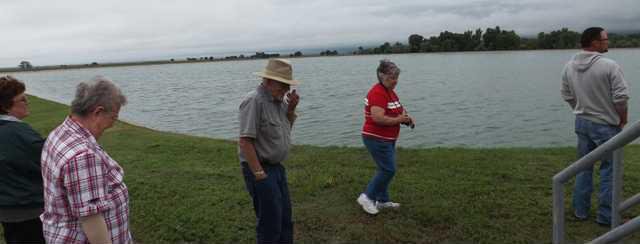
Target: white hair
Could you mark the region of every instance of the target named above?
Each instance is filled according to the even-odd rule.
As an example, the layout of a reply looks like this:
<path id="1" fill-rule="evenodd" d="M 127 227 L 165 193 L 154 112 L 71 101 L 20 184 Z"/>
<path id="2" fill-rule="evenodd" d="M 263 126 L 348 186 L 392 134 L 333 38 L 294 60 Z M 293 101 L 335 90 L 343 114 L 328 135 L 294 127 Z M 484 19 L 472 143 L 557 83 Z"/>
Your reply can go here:
<path id="1" fill-rule="evenodd" d="M 82 117 L 86 116 L 97 107 L 100 106 L 105 107 L 105 111 L 110 112 L 122 106 L 126 105 L 127 101 L 126 97 L 122 93 L 120 89 L 109 79 L 101 76 L 98 76 L 88 82 L 82 82 L 77 86 L 75 97 L 71 104 L 71 113 Z"/>

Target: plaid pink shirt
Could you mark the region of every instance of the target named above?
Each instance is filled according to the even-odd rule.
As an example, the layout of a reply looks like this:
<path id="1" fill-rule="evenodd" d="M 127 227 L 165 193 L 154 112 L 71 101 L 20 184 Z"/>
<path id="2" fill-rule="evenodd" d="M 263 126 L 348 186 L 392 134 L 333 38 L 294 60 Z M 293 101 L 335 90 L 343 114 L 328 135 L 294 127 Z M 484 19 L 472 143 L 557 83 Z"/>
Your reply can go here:
<path id="1" fill-rule="evenodd" d="M 87 129 L 84 128 L 79 124 L 68 117 L 63 123 L 50 133 L 44 145 L 42 155 L 42 172 L 44 184 L 45 211 L 40 217 L 43 223 L 43 232 L 47 243 L 89 243 L 82 229 L 79 218 L 101 213 L 104 218 L 113 243 L 133 243 L 129 228 L 128 190 L 123 181 L 123 170 L 101 147 Z"/>

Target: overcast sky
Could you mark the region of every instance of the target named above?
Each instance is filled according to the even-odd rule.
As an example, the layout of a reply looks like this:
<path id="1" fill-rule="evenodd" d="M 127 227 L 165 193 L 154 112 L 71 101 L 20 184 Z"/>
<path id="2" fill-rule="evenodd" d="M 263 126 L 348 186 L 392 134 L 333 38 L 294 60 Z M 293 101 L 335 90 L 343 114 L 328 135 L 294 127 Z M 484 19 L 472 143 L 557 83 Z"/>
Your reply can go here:
<path id="1" fill-rule="evenodd" d="M 428 37 L 445 30 L 457 32 L 499 25 L 503 29 L 514 30 L 522 36 L 534 35 L 542 31 L 547 32 L 564 27 L 579 31 L 589 26 L 601 26 L 609 30 L 640 30 L 640 0 L 634 0 L 387 0 L 165 0 L 107 0 L 99 1 L 77 0 L 72 1 L 0 0 L 0 67 L 16 66 L 21 60 L 27 60 L 36 65 L 123 61 L 195 56 L 211 56 L 234 53 L 276 50 L 280 49 L 329 48 L 340 46 L 378 45 L 385 41 L 400 41 L 405 43 L 408 35 L 415 33 Z"/>

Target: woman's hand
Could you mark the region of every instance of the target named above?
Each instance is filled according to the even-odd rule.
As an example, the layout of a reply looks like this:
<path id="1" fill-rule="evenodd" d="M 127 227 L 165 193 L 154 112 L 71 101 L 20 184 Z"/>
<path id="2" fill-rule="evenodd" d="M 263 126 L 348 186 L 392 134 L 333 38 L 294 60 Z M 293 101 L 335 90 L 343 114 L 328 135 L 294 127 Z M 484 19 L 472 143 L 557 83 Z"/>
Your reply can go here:
<path id="1" fill-rule="evenodd" d="M 407 125 L 411 122 L 411 118 L 406 114 L 403 114 L 397 117 L 399 121 L 399 124 Z"/>
<path id="2" fill-rule="evenodd" d="M 410 121 L 409 122 L 407 125 L 412 129 L 416 128 L 415 127 L 415 122 L 414 118 L 413 118 L 409 116 Z"/>
<path id="3" fill-rule="evenodd" d="M 403 111 L 402 114 L 397 117 L 395 118 L 397 118 L 399 122 L 397 123 L 404 125 L 409 125 L 410 121 L 411 123 L 411 118 L 406 111 Z"/>
<path id="4" fill-rule="evenodd" d="M 410 116 L 408 114 L 405 109 L 402 114 L 399 116 L 401 120 L 400 124 L 402 124 L 406 126 L 409 126 L 412 130 L 415 126 L 415 123 L 413 118 Z"/>

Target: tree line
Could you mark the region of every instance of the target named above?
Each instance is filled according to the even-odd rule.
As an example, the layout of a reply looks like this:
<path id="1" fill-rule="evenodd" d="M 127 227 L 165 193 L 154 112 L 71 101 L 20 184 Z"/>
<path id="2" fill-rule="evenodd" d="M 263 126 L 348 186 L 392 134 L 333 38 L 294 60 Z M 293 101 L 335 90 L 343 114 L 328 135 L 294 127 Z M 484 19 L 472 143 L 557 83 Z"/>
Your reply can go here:
<path id="1" fill-rule="evenodd" d="M 475 51 L 514 50 L 555 49 L 567 49 L 580 48 L 580 33 L 564 28 L 549 33 L 541 32 L 537 35 L 537 38 L 525 38 L 521 37 L 513 30 L 502 30 L 498 25 L 494 28 L 488 28 L 484 31 L 480 28 L 473 31 L 469 30 L 462 33 L 457 33 L 446 31 L 442 32 L 437 36 L 433 36 L 426 38 L 418 34 L 411 34 L 408 38 L 407 45 L 397 41 L 393 44 L 386 42 L 380 46 L 368 48 L 359 47 L 353 54 L 374 54 L 432 52 Z M 640 47 L 640 33 L 624 35 L 621 34 L 609 33 L 609 46 L 612 48 L 619 48 Z"/>
<path id="2" fill-rule="evenodd" d="M 580 48 L 580 33 L 564 28 L 547 33 L 541 32 L 535 37 L 529 38 L 521 37 L 513 30 L 504 30 L 497 26 L 493 28 L 487 28 L 483 31 L 480 27 L 474 31 L 469 30 L 462 33 L 458 33 L 446 31 L 442 32 L 437 36 L 426 38 L 418 34 L 410 34 L 406 44 L 399 42 L 393 44 L 386 42 L 379 46 L 367 48 L 360 46 L 351 54 L 379 54 L 402 53 L 435 52 L 474 51 L 515 50 L 554 49 L 571 49 Z M 175 59 L 146 62 L 125 63 L 129 65 L 139 63 L 194 62 L 245 59 L 262 59 L 280 57 L 281 55 L 277 53 L 256 52 L 255 55 L 237 55 L 215 58 L 213 56 L 189 57 L 183 60 Z M 630 34 L 622 34 L 608 33 L 610 48 L 629 48 L 640 47 L 640 33 Z M 82 65 L 63 65 L 47 67 L 36 67 L 28 61 L 21 61 L 17 68 L 4 69 L 12 71 L 63 68 L 86 66 L 94 66 L 103 65 L 96 62 Z M 319 56 L 334 56 L 339 55 L 338 50 L 327 50 L 320 52 Z M 282 56 L 300 57 L 307 56 L 299 51 Z"/>

